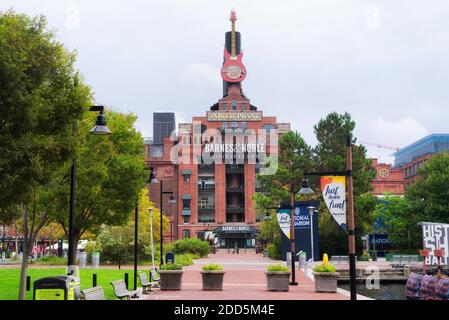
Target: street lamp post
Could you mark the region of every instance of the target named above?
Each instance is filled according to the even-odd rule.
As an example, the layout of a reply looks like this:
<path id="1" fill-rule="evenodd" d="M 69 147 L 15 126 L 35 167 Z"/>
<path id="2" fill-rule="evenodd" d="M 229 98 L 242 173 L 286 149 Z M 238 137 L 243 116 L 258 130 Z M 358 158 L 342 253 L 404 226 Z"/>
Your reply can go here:
<path id="1" fill-rule="evenodd" d="M 74 250 L 73 246 L 76 245 L 73 242 L 75 219 L 75 190 L 76 168 L 76 156 L 74 156 L 72 160 L 71 170 L 70 191 L 69 221 L 68 240 L 68 269 L 67 271 L 69 275 L 74 274 L 76 268 L 75 264 L 76 258 L 76 249 L 73 255 Z M 95 135 L 109 135 L 112 133 L 106 125 L 106 118 L 104 114 L 104 106 L 91 106 L 88 111 L 94 111 L 99 112 L 96 121 L 95 126 L 89 132 Z M 73 135 L 75 135 L 76 129 L 76 121 L 73 126 Z"/>
<path id="2" fill-rule="evenodd" d="M 134 276 L 133 274 L 134 280 L 134 290 L 137 290 L 137 273 L 138 253 L 138 196 L 136 196 L 135 201 L 135 215 L 134 234 Z"/>
<path id="3" fill-rule="evenodd" d="M 311 241 L 311 256 L 312 262 L 315 261 L 314 258 L 314 245 L 313 220 L 313 216 L 315 209 L 315 207 L 311 206 L 308 207 L 310 219 Z"/>
<path id="4" fill-rule="evenodd" d="M 350 296 L 351 300 L 357 300 L 356 275 L 355 235 L 354 209 L 353 188 L 352 165 L 352 149 L 351 136 L 348 134 L 346 144 L 346 171 L 334 171 L 312 172 L 304 173 L 304 176 L 313 176 L 311 175 L 322 176 L 330 175 L 339 176 L 343 176 L 347 177 L 347 198 L 348 210 L 347 225 L 349 260 L 350 282 Z M 311 189 L 309 188 L 307 179 L 304 179 L 304 185 L 300 192 L 306 188 Z"/>
<path id="5" fill-rule="evenodd" d="M 160 265 L 163 265 L 163 212 L 163 195 L 165 194 L 169 194 L 170 198 L 168 202 L 169 205 L 173 205 L 176 204 L 176 200 L 174 198 L 173 192 L 164 192 L 163 189 L 163 180 L 160 180 Z M 150 177 L 149 181 L 151 184 L 155 184 L 159 183 L 156 177 L 153 166 L 150 169 Z"/>

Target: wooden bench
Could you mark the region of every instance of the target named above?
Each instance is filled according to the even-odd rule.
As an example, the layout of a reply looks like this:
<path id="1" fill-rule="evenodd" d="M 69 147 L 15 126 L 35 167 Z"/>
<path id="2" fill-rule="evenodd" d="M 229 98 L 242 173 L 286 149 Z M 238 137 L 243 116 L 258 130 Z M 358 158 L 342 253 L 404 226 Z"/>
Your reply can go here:
<path id="1" fill-rule="evenodd" d="M 142 288 L 138 288 L 137 290 L 129 291 L 124 280 L 119 280 L 111 282 L 114 292 L 115 296 L 121 300 L 124 299 L 130 300 L 133 298 L 139 298 L 142 293 Z"/>
<path id="2" fill-rule="evenodd" d="M 97 286 L 95 287 L 82 290 L 81 289 L 82 297 L 85 300 L 105 300 L 104 290 L 102 286 Z"/>
<path id="3" fill-rule="evenodd" d="M 143 293 L 147 293 L 152 291 L 151 289 L 158 285 L 158 282 L 152 282 L 148 281 L 148 279 L 146 273 L 139 273 L 138 275 L 140 279 L 141 285 L 143 289 Z"/>

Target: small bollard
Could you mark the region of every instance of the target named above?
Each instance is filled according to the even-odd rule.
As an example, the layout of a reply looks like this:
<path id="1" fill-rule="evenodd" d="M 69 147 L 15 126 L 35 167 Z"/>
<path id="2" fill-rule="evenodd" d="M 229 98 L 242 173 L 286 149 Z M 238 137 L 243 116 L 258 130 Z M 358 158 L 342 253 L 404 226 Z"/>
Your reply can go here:
<path id="1" fill-rule="evenodd" d="M 124 275 L 124 279 L 126 286 L 127 290 L 128 289 L 129 275 L 130 274 L 126 273 Z"/>
<path id="2" fill-rule="evenodd" d="M 95 287 L 97 286 L 97 275 L 95 272 L 92 276 L 92 286 Z"/>
<path id="3" fill-rule="evenodd" d="M 26 291 L 30 291 L 31 285 L 31 280 L 30 276 L 27 276 L 26 279 Z"/>

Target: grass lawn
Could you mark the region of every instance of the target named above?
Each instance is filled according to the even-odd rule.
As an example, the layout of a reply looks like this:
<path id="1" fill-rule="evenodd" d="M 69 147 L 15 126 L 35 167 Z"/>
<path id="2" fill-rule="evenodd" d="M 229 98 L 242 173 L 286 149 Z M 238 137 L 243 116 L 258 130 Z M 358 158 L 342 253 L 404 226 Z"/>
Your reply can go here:
<path id="1" fill-rule="evenodd" d="M 124 279 L 124 275 L 127 271 L 129 274 L 129 286 L 131 290 L 133 287 L 133 269 L 80 269 L 80 279 L 81 289 L 92 287 L 92 276 L 95 272 L 97 275 L 97 285 L 100 285 L 104 288 L 106 299 L 115 299 L 110 282 L 115 280 Z M 18 294 L 20 272 L 20 268 L 0 268 L 0 300 L 17 300 Z M 40 278 L 52 276 L 65 275 L 66 269 L 64 268 L 32 268 L 28 270 L 28 274 L 31 278 L 31 290 L 26 295 L 26 300 L 32 300 L 33 294 L 33 285 L 34 281 Z M 140 286 L 140 282 L 138 277 L 138 286 Z"/>

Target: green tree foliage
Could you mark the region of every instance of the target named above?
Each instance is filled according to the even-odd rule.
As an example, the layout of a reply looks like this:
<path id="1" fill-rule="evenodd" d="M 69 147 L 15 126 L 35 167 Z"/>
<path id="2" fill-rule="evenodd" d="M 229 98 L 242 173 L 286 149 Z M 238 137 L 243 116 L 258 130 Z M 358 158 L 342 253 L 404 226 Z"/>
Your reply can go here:
<path id="1" fill-rule="evenodd" d="M 318 143 L 313 149 L 307 145 L 298 133 L 290 132 L 281 137 L 279 144 L 280 153 L 279 158 L 279 169 L 277 173 L 271 176 L 257 176 L 266 192 L 258 193 L 254 196 L 259 212 L 263 212 L 262 208 L 275 207 L 282 201 L 288 200 L 291 184 L 296 195 L 296 199 L 303 200 L 316 197 L 320 202 L 319 229 L 321 251 L 331 254 L 346 254 L 348 250 L 347 233 L 338 226 L 330 214 L 321 195 L 318 177 L 310 177 L 310 185 L 315 190 L 315 194 L 307 197 L 297 195 L 302 185 L 303 173 L 317 171 L 346 171 L 346 152 L 347 136 L 350 135 L 353 146 L 353 173 L 354 183 L 356 236 L 357 252 L 362 252 L 362 245 L 361 236 L 365 234 L 374 221 L 373 213 L 377 199 L 368 193 L 371 189 L 371 181 L 375 176 L 375 172 L 371 166 L 371 161 L 366 158 L 366 147 L 355 145 L 356 141 L 353 135 L 355 124 L 348 113 L 340 114 L 332 112 L 313 127 Z M 273 225 L 261 223 L 262 234 L 268 235 L 277 222 L 274 218 Z M 274 255 L 277 245 L 271 245 L 270 248 Z M 275 243 L 277 238 L 268 237 L 270 243 Z"/>
<path id="2" fill-rule="evenodd" d="M 104 226 L 98 236 L 96 241 L 99 246 L 101 253 L 101 259 L 110 263 L 117 264 L 120 270 L 121 265 L 131 262 L 133 260 L 134 244 L 134 228 L 130 225 L 125 226 Z"/>
<path id="3" fill-rule="evenodd" d="M 77 130 L 77 161 L 76 182 L 74 241 L 73 248 L 83 234 L 87 231 L 96 232 L 102 224 L 113 225 L 122 225 L 126 224 L 135 205 L 135 201 L 149 173 L 145 170 L 143 141 L 141 135 L 133 126 L 136 119 L 136 115 L 107 111 L 106 116 L 108 126 L 113 134 L 109 136 L 99 136 L 93 135 L 89 132 L 95 121 L 96 114 L 91 112 L 86 114 L 83 120 L 79 122 Z M 70 195 L 70 168 L 71 162 L 67 162 L 65 166 L 57 171 L 49 187 L 50 199 L 48 203 L 52 206 L 53 218 L 63 226 L 66 234 L 68 233 L 68 226 Z"/>
<path id="4" fill-rule="evenodd" d="M 10 11 L 0 14 L 0 190 L 0 208 L 8 208 L 15 203 L 26 203 L 31 201 L 33 190 L 37 185 L 48 182 L 52 172 L 71 156 L 73 149 L 73 139 L 71 133 L 73 121 L 81 117 L 83 110 L 91 100 L 89 88 L 81 82 L 73 66 L 75 54 L 66 50 L 63 45 L 56 41 L 54 33 L 47 28 L 46 18 L 42 17 L 32 18 Z"/>
<path id="5" fill-rule="evenodd" d="M 375 208 L 375 216 L 380 217 L 383 223 L 383 227 L 377 231 L 388 233 L 388 237 L 394 244 L 395 249 L 401 250 L 406 249 L 411 249 L 412 245 L 412 230 L 416 230 L 417 225 L 416 224 L 418 218 L 412 215 L 408 204 L 408 200 L 404 197 L 390 195 L 386 194 L 378 203 Z M 414 232 L 414 238 L 422 236 L 420 232 Z"/>
<path id="6" fill-rule="evenodd" d="M 382 202 L 377 205 L 376 210 L 376 214 L 381 217 L 386 226 L 386 230 L 393 242 L 396 249 L 402 250 L 406 249 L 413 250 L 421 249 L 422 245 L 422 232 L 421 227 L 416 223 L 421 222 L 430 222 L 449 223 L 449 153 L 440 153 L 435 155 L 424 164 L 418 171 L 418 179 L 408 188 L 404 197 L 386 196 Z"/>
<path id="7" fill-rule="evenodd" d="M 366 158 L 366 148 L 361 145 L 355 145 L 356 141 L 353 132 L 355 128 L 355 123 L 351 118 L 349 113 L 340 114 L 332 112 L 314 126 L 314 131 L 316 135 L 318 142 L 314 150 L 317 166 L 317 171 L 342 171 L 346 170 L 346 150 L 347 138 L 349 134 L 351 140 L 353 153 L 353 168 L 354 206 L 356 233 L 356 251 L 361 254 L 362 248 L 361 236 L 365 234 L 374 221 L 374 217 L 373 213 L 376 203 L 375 197 L 367 193 L 371 190 L 371 181 L 375 176 L 375 172 L 371 165 L 371 161 Z M 320 240 L 320 251 L 332 254 L 346 254 L 348 250 L 347 234 L 335 222 L 329 213 L 325 205 L 321 194 L 319 194 L 320 204 L 319 230 Z M 316 190 L 320 190 L 318 180 L 311 180 Z"/>
<path id="8" fill-rule="evenodd" d="M 18 218 L 16 208 L 20 205 L 24 235 L 23 252 L 25 258 L 30 254 L 32 244 L 39 230 L 48 221 L 48 211 L 36 208 L 40 194 L 39 186 L 48 183 L 53 172 L 73 155 L 72 125 L 76 119 L 80 119 L 84 110 L 91 100 L 90 89 L 82 83 L 74 68 L 75 54 L 69 51 L 60 43 L 56 41 L 54 33 L 47 28 L 46 19 L 42 16 L 33 18 L 9 11 L 0 13 L 0 196 L 0 208 L 1 220 L 9 220 Z M 25 299 L 25 283 L 28 259 L 24 258 L 22 263 L 19 294 L 19 299 Z"/>
<path id="9" fill-rule="evenodd" d="M 418 180 L 408 188 L 406 192 L 406 198 L 409 203 L 411 211 L 415 219 L 421 221 L 449 223 L 449 153 L 445 152 L 434 155 L 431 159 L 427 160 L 423 166 L 418 171 Z"/>
<path id="10" fill-rule="evenodd" d="M 278 169 L 274 175 L 258 175 L 257 179 L 259 180 L 265 193 L 259 193 L 255 195 L 256 203 L 259 208 L 277 206 L 282 201 L 290 203 L 290 193 L 293 192 L 296 196 L 302 186 L 303 172 L 310 171 L 313 167 L 313 156 L 312 149 L 297 132 L 290 131 L 284 134 L 279 141 Z"/>

